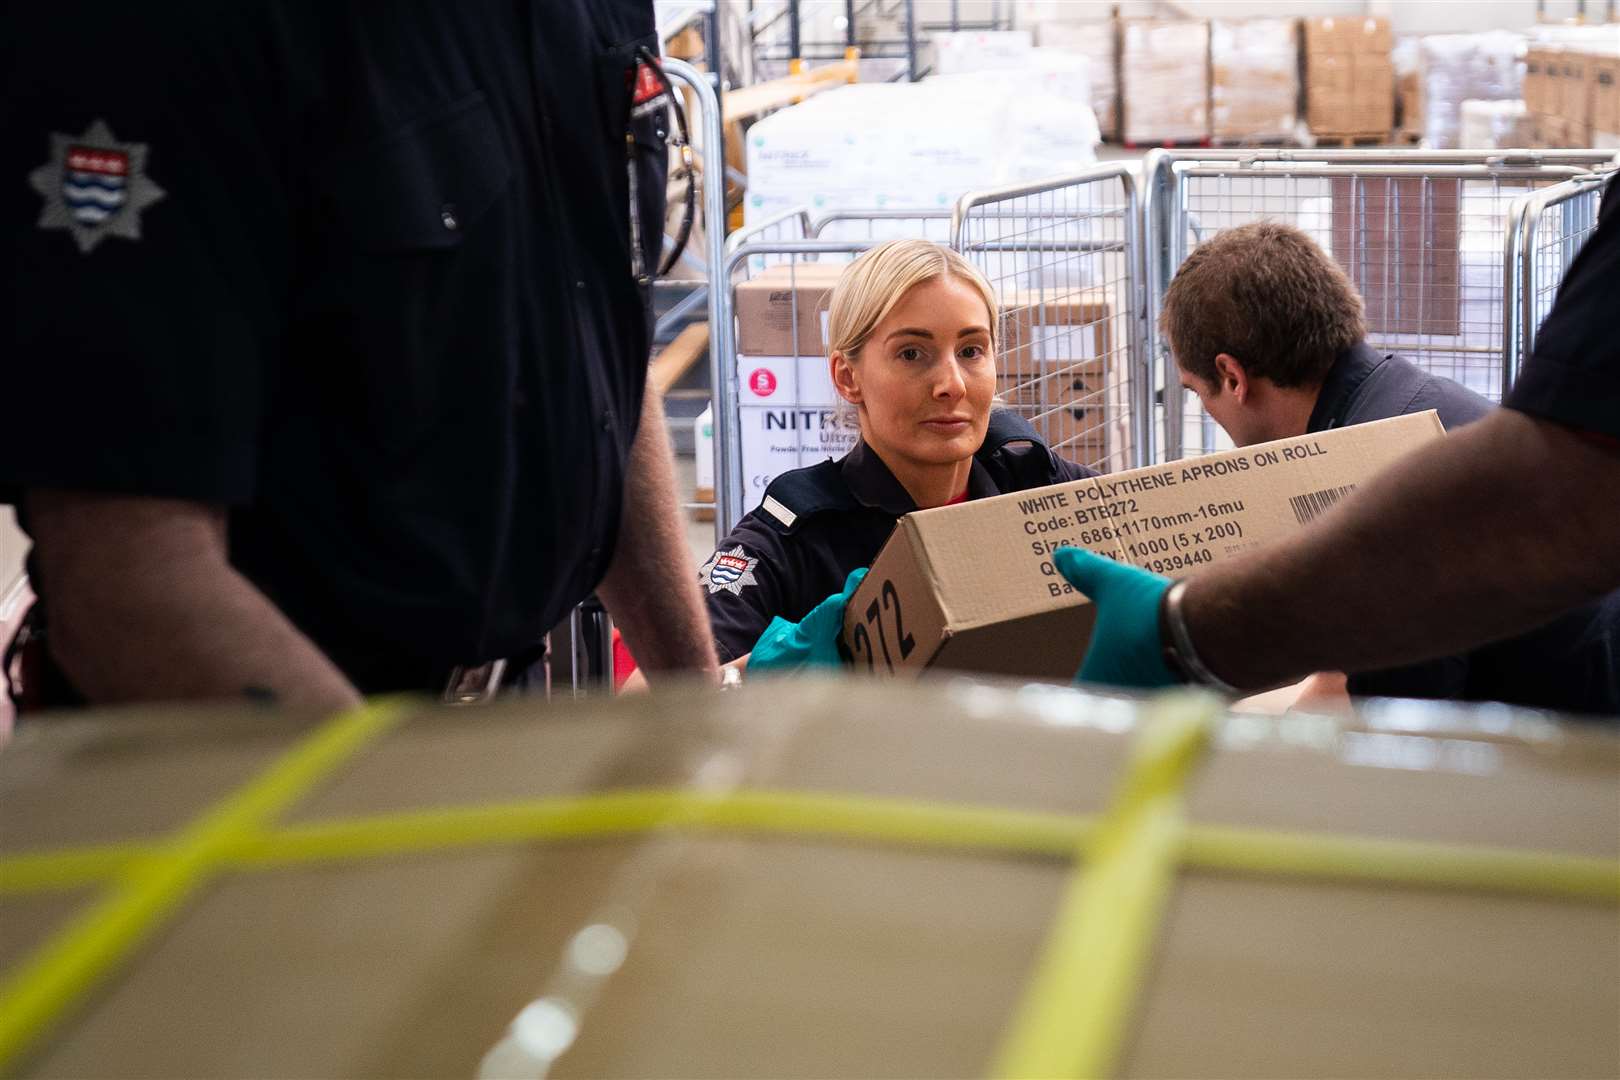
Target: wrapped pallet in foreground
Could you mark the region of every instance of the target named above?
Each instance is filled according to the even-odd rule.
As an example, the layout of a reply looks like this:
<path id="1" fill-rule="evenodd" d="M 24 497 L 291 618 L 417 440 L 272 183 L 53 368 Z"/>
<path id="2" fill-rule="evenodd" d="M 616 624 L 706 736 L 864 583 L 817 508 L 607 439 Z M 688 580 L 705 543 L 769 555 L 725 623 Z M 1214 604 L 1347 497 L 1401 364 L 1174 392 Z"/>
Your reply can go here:
<path id="1" fill-rule="evenodd" d="M 36 719 L 0 757 L 0 964 L 0 1067 L 17 1076 L 969 1076 L 1608 1076 L 1620 1071 L 1620 841 L 1615 816 L 1620 750 L 1615 737 L 1527 714 L 1378 706 L 1358 720 L 1230 715 L 1196 694 L 1142 702 L 1051 688 L 798 680 L 561 707 L 515 702 L 472 712 L 390 701 L 328 721 L 253 708 L 146 709 Z"/>

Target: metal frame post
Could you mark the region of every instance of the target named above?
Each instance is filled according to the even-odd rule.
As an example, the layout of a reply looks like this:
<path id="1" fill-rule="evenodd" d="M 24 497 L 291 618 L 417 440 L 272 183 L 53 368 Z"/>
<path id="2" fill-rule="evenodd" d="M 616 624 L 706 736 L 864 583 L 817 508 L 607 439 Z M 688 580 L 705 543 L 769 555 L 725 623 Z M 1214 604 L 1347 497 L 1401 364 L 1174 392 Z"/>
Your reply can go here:
<path id="1" fill-rule="evenodd" d="M 1149 464 L 1153 461 L 1152 370 L 1146 347 L 1144 312 L 1145 299 L 1141 220 L 1143 208 L 1135 170 L 1118 163 L 1099 165 L 1075 174 L 988 190 L 965 193 L 956 203 L 951 214 L 951 246 L 966 258 L 979 251 L 1104 251 L 1122 248 L 1127 303 L 1133 308 L 1125 322 L 1124 362 L 1131 437 L 1131 460 L 1133 468 Z M 978 208 L 1009 200 L 1033 197 L 1082 185 L 1118 182 L 1125 200 L 1120 243 L 1084 241 L 993 241 L 969 242 L 967 226 Z"/>
<path id="2" fill-rule="evenodd" d="M 789 74 L 794 75 L 802 74 L 803 69 L 803 61 L 801 57 L 801 16 L 799 0 L 789 0 L 788 7 L 789 29 Z"/>
<path id="3" fill-rule="evenodd" d="M 908 81 L 914 82 L 918 79 L 915 13 L 914 0 L 904 0 L 907 58 L 907 71 Z"/>
<path id="4" fill-rule="evenodd" d="M 708 320 L 710 331 L 710 379 L 716 407 L 714 451 L 716 481 L 734 468 L 738 450 L 721 436 L 723 431 L 736 438 L 735 422 L 722 425 L 721 414 L 729 391 L 731 409 L 735 409 L 735 385 L 728 386 L 722 376 L 733 333 L 731 315 L 725 225 L 726 218 L 723 155 L 723 128 L 719 97 L 703 73 L 685 62 L 672 59 L 664 61 L 665 73 L 690 87 L 699 106 L 705 164 L 703 187 L 704 225 L 709 279 L 707 291 Z M 717 530 L 721 515 L 716 512 Z"/>

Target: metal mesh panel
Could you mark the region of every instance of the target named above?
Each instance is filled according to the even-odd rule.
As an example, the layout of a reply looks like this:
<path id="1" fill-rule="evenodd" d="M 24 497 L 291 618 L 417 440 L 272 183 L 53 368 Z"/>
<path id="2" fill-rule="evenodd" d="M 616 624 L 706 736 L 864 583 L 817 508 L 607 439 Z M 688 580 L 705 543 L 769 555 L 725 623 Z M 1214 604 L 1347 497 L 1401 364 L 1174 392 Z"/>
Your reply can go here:
<path id="1" fill-rule="evenodd" d="M 1535 209 L 1536 219 L 1531 233 L 1530 246 L 1524 253 L 1525 308 L 1524 315 L 1524 357 L 1532 355 L 1536 333 L 1550 311 L 1564 276 L 1580 249 L 1596 230 L 1603 188 L 1601 181 L 1577 181 L 1562 185 Z"/>
<path id="2" fill-rule="evenodd" d="M 1426 370 L 1460 383 L 1489 398 L 1499 400 L 1504 390 L 1504 303 L 1510 295 L 1503 267 L 1503 245 L 1515 198 L 1565 179 L 1574 169 L 1494 169 L 1483 166 L 1311 165 L 1265 162 L 1244 165 L 1188 167 L 1175 176 L 1173 205 L 1180 225 L 1171 235 L 1171 272 L 1198 243 L 1230 228 L 1257 221 L 1279 221 L 1302 229 L 1342 266 L 1365 301 L 1369 345 L 1400 354 Z M 1180 396 L 1180 409 L 1165 408 L 1166 456 L 1205 452 L 1229 448 L 1232 441 L 1207 417 L 1194 394 L 1177 386 L 1175 369 L 1167 358 L 1163 377 L 1166 393 Z"/>
<path id="3" fill-rule="evenodd" d="M 897 238 L 920 238 L 950 243 L 952 214 L 949 210 L 919 210 L 853 209 L 828 213 L 817 220 L 811 235 L 821 239 L 874 243 Z"/>
<path id="4" fill-rule="evenodd" d="M 842 267 L 873 244 L 861 241 L 749 241 L 731 252 L 727 265 L 730 332 L 714 389 L 718 467 L 716 471 L 716 535 L 727 535 L 746 510 L 758 504 L 771 479 L 785 471 L 814 464 L 852 449 L 859 433 L 853 413 L 840 408 L 831 381 L 825 349 L 825 317 L 831 290 Z"/>
<path id="5" fill-rule="evenodd" d="M 1137 211 L 1133 179 L 1122 169 L 1107 167 L 1077 177 L 965 197 L 958 209 L 956 246 L 992 281 L 1001 307 L 997 361 L 1001 403 L 1026 417 L 1060 455 L 1101 470 L 1122 470 L 1146 462 L 1145 427 L 1137 421 L 1134 397 L 1141 389 L 1136 323 L 1140 301 Z"/>
<path id="6" fill-rule="evenodd" d="M 756 245 L 763 249 L 777 243 L 801 241 L 815 236 L 808 208 L 795 208 L 733 233 L 727 238 L 726 247 L 728 255 L 745 244 Z M 750 257 L 749 264 L 752 270 L 757 272 L 768 267 L 792 261 L 793 256 L 762 250 Z"/>

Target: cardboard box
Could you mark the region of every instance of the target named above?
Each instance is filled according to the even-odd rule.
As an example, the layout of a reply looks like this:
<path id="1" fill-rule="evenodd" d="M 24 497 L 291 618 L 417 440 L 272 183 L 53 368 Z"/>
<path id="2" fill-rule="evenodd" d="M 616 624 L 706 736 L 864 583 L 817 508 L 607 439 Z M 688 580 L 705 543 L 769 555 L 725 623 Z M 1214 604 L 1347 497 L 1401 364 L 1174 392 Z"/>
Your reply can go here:
<path id="1" fill-rule="evenodd" d="M 1114 306 L 1107 290 L 1053 290 L 1043 293 L 1016 291 L 1003 300 L 997 389 L 1003 401 L 1030 422 L 1054 450 L 1070 459 L 1107 472 L 1130 467 L 1132 443 L 1129 422 L 1129 403 L 1126 358 L 1114 338 Z"/>
<path id="2" fill-rule="evenodd" d="M 1379 53 L 1388 55 L 1394 43 L 1389 21 L 1382 17 L 1355 17 L 1332 16 L 1307 18 L 1302 21 L 1304 46 L 1308 61 L 1322 54 Z"/>
<path id="3" fill-rule="evenodd" d="M 1071 680 L 1085 652 L 1093 615 L 1089 602 L 1058 574 L 1050 554 L 1063 544 L 1084 547 L 1154 571 L 1179 577 L 1292 534 L 1387 465 L 1443 436 L 1437 414 L 1431 411 L 1051 487 L 917 512 L 903 517 L 847 608 L 844 639 L 859 668 L 884 676 L 915 677 L 928 669 L 945 668 L 1062 682 Z"/>
<path id="4" fill-rule="evenodd" d="M 826 356 L 826 318 L 830 295 L 844 268 L 843 264 L 802 262 L 768 268 L 735 285 L 734 306 L 737 322 L 737 353 L 755 356 L 822 357 Z"/>
<path id="5" fill-rule="evenodd" d="M 1323 135 L 1372 135 L 1389 132 L 1394 125 L 1395 77 L 1391 53 L 1393 41 L 1387 20 L 1380 18 L 1317 17 L 1303 20 L 1307 123 L 1313 133 Z"/>
<path id="6" fill-rule="evenodd" d="M 738 407 L 745 508 L 756 506 L 775 477 L 785 472 L 842 456 L 854 447 L 859 437 L 858 427 L 841 422 L 839 411 L 833 405 L 785 404 L 775 405 L 743 405 Z"/>
<path id="7" fill-rule="evenodd" d="M 14 1076 L 671 1076 L 960 1077 L 985 1073 L 1053 943 L 1089 823 L 1108 808 L 1148 724 L 1177 706 L 1046 690 L 799 679 L 570 703 L 509 699 L 474 712 L 411 704 L 397 726 L 355 746 L 283 802 L 258 800 L 239 835 L 215 837 L 170 880 L 147 933 L 5 1067 Z M 1494 707 L 1476 711 L 1393 706 L 1367 718 L 1220 716 L 1178 799 L 1193 829 L 1241 829 L 1243 851 L 1281 854 L 1292 875 L 1198 864 L 1180 843 L 1139 990 L 1123 986 L 1124 1034 L 1111 1073 L 1123 1077 L 1613 1076 L 1620 1072 L 1614 900 L 1536 893 L 1537 875 L 1513 859 L 1538 854 L 1613 867 L 1620 755 L 1612 733 Z M 98 873 L 129 843 L 172 866 L 174 838 L 312 734 L 312 717 L 247 705 L 117 710 L 41 719 L 0 754 L 1 858 L 95 845 L 76 885 L 0 890 L 0 962 L 7 976 L 125 880 Z M 1519 892 L 1434 885 L 1405 844 L 1465 846 L 1447 869 L 1507 860 L 1528 883 Z M 1323 862 L 1358 869 L 1344 851 L 1370 841 L 1409 878 L 1298 873 L 1327 833 L 1345 840 Z M 520 1015 L 555 1062 L 491 1059 Z"/>
<path id="8" fill-rule="evenodd" d="M 1313 133 L 1323 135 L 1355 135 L 1386 133 L 1393 128 L 1395 83 L 1393 66 L 1387 55 L 1363 53 L 1333 53 L 1312 57 L 1309 62 L 1306 92 L 1308 126 Z"/>
<path id="9" fill-rule="evenodd" d="M 1211 84 L 1211 129 L 1213 137 L 1228 139 L 1282 139 L 1294 136 L 1300 87 L 1299 68 L 1298 19 L 1289 18 L 1260 18 L 1237 20 L 1216 19 L 1211 23 L 1210 46 Z"/>
<path id="10" fill-rule="evenodd" d="M 1575 51 L 1566 51 L 1561 55 L 1560 68 L 1560 106 L 1556 112 L 1578 129 L 1584 129 L 1589 121 L 1589 92 L 1587 80 L 1587 68 L 1588 58 L 1585 54 Z"/>
<path id="11" fill-rule="evenodd" d="M 1587 61 L 1587 79 L 1590 98 L 1589 122 L 1593 131 L 1610 132 L 1620 131 L 1620 56 L 1590 56 Z"/>
<path id="12" fill-rule="evenodd" d="M 738 401 L 743 405 L 805 405 L 834 406 L 840 400 L 833 386 L 829 361 L 824 355 L 782 356 L 752 356 L 739 354 L 737 360 Z"/>
<path id="13" fill-rule="evenodd" d="M 1543 148 L 1558 149 L 1585 148 L 1589 141 L 1589 133 L 1561 116 L 1540 115 L 1534 118 L 1537 145 Z"/>
<path id="14" fill-rule="evenodd" d="M 1549 69 L 1552 62 L 1551 49 L 1533 46 L 1527 49 L 1522 94 L 1528 111 L 1533 114 L 1549 112 L 1550 81 L 1551 75 Z"/>
<path id="15" fill-rule="evenodd" d="M 1178 21 L 1130 18 L 1121 21 L 1120 74 L 1123 141 L 1136 143 L 1199 141 L 1209 138 L 1209 23 L 1201 21 Z"/>

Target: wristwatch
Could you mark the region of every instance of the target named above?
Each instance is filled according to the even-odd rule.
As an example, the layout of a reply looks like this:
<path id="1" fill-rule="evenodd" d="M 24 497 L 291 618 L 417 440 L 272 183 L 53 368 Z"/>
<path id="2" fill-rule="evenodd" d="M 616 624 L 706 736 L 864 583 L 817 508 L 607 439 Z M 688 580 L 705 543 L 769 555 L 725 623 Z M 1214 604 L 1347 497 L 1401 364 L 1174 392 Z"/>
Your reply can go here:
<path id="1" fill-rule="evenodd" d="M 1163 661 L 1172 673 L 1184 682 L 1206 686 L 1232 696 L 1241 696 L 1246 692 L 1231 685 L 1214 673 L 1199 657 L 1186 625 L 1182 607 L 1182 599 L 1188 583 L 1186 579 L 1179 579 L 1172 584 L 1162 598 L 1159 611 L 1159 627 Z"/>

